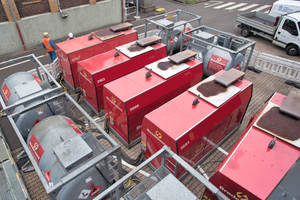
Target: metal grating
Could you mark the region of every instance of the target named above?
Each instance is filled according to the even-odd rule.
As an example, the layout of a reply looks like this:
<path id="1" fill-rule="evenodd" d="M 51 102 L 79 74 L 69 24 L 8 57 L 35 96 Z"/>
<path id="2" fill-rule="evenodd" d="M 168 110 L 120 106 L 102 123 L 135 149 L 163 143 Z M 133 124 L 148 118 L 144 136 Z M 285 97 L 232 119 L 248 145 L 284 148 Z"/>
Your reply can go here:
<path id="1" fill-rule="evenodd" d="M 9 157 L 9 156 L 6 150 L 5 144 L 3 140 L 0 140 L 0 162 L 2 162 L 8 159 Z"/>
<path id="2" fill-rule="evenodd" d="M 127 200 L 132 200 L 134 199 L 139 200 L 143 200 L 147 198 L 146 196 L 146 192 L 155 185 L 159 182 L 170 173 L 165 167 L 160 167 L 148 177 L 135 187 L 123 197 Z"/>
<path id="3" fill-rule="evenodd" d="M 12 199 L 11 195 L 10 190 L 8 187 L 6 178 L 4 170 L 2 167 L 1 163 L 0 165 L 0 199 L 7 200 L 8 200 Z"/>

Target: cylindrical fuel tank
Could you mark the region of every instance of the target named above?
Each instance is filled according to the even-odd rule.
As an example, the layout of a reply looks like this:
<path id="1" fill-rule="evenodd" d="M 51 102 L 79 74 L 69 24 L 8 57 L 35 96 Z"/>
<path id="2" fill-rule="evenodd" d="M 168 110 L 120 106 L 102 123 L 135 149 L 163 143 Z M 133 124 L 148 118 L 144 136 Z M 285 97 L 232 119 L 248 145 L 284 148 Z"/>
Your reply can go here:
<path id="1" fill-rule="evenodd" d="M 52 89 L 48 83 L 44 83 L 36 76 L 29 72 L 18 72 L 9 76 L 3 83 L 1 89 L 1 94 L 7 106 L 11 105 L 17 102 L 21 99 L 30 99 L 30 95 L 43 91 Z M 53 116 L 53 110 L 49 106 L 49 104 L 45 104 L 27 112 L 23 114 L 18 118 L 16 123 L 21 133 L 25 140 L 26 140 L 29 133 L 33 126 L 43 119 L 49 116 Z M 44 100 L 44 97 L 41 97 L 35 100 L 18 107 L 13 111 L 16 112 L 23 109 L 27 107 L 38 103 Z"/>
<path id="2" fill-rule="evenodd" d="M 47 182 L 55 184 L 59 182 L 61 178 L 65 175 L 70 168 L 66 168 L 63 164 L 64 162 L 59 155 L 57 151 L 54 150 L 62 144 L 65 144 L 72 141 L 72 139 L 80 137 L 81 139 L 81 132 L 73 121 L 67 117 L 60 115 L 52 116 L 45 119 L 40 122 L 35 126 L 33 128 L 28 136 L 27 144 L 40 169 L 44 173 Z M 92 199 L 99 193 L 105 190 L 108 186 L 108 184 L 103 177 L 96 166 L 89 169 L 73 180 L 61 189 L 56 199 Z M 72 158 L 77 158 L 74 152 L 79 152 L 78 150 L 80 147 L 80 152 L 85 151 L 80 146 L 72 143 L 68 144 L 73 148 L 63 152 L 64 156 L 63 158 Z M 77 164 L 71 164 L 72 168 L 76 167 Z"/>
<path id="3" fill-rule="evenodd" d="M 25 141 L 27 140 L 27 137 L 32 128 L 38 123 L 44 119 L 50 116 L 54 115 L 54 110 L 52 105 L 51 107 L 48 105 L 52 103 L 47 103 L 49 104 L 44 104 L 34 109 L 27 111 L 27 112 L 20 115 L 16 122 L 16 124 Z M 42 98 L 40 98 L 26 105 L 26 106 L 30 106 L 38 103 L 44 99 Z M 24 106 L 19 106 L 13 111 L 16 112 L 25 108 L 24 107 Z"/>
<path id="4" fill-rule="evenodd" d="M 179 50 L 181 45 L 182 37 L 181 33 L 183 33 L 192 30 L 193 28 L 191 24 L 186 22 L 187 21 L 181 21 L 175 22 L 175 23 L 166 19 L 162 19 L 164 20 L 160 20 L 158 23 L 162 24 L 168 27 L 177 26 L 179 26 L 172 29 L 170 30 L 169 34 L 169 38 L 167 38 L 167 30 L 162 30 L 156 29 L 151 31 L 149 35 L 149 36 L 156 35 L 160 36 L 162 38 L 162 42 L 167 45 L 167 50 L 168 54 L 171 50 L 174 52 Z M 183 30 L 184 28 L 184 23 L 185 25 L 186 23 L 185 30 Z M 186 42 L 188 41 L 184 41 L 184 43 Z"/>
<path id="5" fill-rule="evenodd" d="M 3 83 L 1 87 L 1 94 L 7 106 L 11 105 L 16 102 L 20 99 L 26 98 L 31 94 L 37 93 L 44 90 L 51 89 L 51 87 L 48 83 L 44 83 L 36 76 L 29 72 L 18 72 L 9 76 Z"/>
<path id="6" fill-rule="evenodd" d="M 240 71 L 243 66 L 244 62 L 244 58 L 243 54 L 239 53 L 236 56 L 234 61 L 229 52 L 210 46 L 208 46 L 207 49 L 206 55 L 204 56 L 202 54 L 203 53 L 196 50 L 195 49 L 196 52 L 201 54 L 201 55 L 197 55 L 196 58 L 202 60 L 203 62 L 203 73 L 207 76 L 213 75 L 214 74 L 221 70 L 225 70 L 227 71 L 232 68 L 239 69 Z M 204 60 L 203 61 L 203 56 L 204 58 Z M 233 61 L 233 66 L 232 64 Z"/>

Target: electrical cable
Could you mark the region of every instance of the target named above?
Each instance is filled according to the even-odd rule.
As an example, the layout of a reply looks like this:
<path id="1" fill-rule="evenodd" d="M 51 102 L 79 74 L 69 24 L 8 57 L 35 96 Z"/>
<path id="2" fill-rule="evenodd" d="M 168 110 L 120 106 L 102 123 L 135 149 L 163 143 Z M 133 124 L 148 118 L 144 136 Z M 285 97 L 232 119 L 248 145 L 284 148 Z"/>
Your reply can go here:
<path id="1" fill-rule="evenodd" d="M 143 161 L 144 155 L 145 152 L 143 151 L 138 155 L 136 159 L 134 159 L 130 158 L 121 148 L 121 156 L 124 161 L 132 165 L 137 166 Z M 102 136 L 104 135 L 100 135 L 96 137 L 99 141 L 99 139 L 103 139 L 109 142 L 106 137 Z"/>
<path id="2" fill-rule="evenodd" d="M 65 92 L 68 92 L 67 88 L 61 83 L 63 78 L 62 74 L 61 77 L 59 84 L 63 87 Z"/>
<path id="3" fill-rule="evenodd" d="M 71 109 L 72 113 L 74 114 L 73 117 L 74 119 L 75 115 L 75 112 L 73 110 L 75 106 L 75 104 Z M 81 98 L 77 101 L 78 105 L 80 101 L 81 101 L 83 97 L 82 95 Z M 81 93 L 77 94 L 80 95 L 80 94 Z"/>
<path id="4" fill-rule="evenodd" d="M 85 127 L 79 124 L 75 124 L 78 126 L 82 127 L 83 128 L 88 132 L 90 131 Z"/>

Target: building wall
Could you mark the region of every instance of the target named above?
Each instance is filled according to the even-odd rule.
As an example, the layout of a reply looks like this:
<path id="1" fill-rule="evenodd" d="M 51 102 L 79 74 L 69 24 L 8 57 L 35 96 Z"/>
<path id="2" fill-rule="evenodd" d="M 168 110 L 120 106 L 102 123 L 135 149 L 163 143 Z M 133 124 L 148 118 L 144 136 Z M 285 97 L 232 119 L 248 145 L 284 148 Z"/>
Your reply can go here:
<path id="1" fill-rule="evenodd" d="M 121 0 L 106 0 L 104 1 L 100 1 L 93 5 L 88 4 L 66 9 L 63 9 L 63 13 L 67 13 L 68 17 L 62 19 L 60 12 L 50 13 L 50 12 L 37 15 L 33 15 L 28 17 L 23 17 L 18 21 L 17 21 L 26 46 L 28 48 L 38 45 L 41 45 L 41 41 L 43 38 L 43 32 L 49 32 L 51 40 L 54 40 L 68 37 L 68 33 L 71 32 L 75 35 L 81 33 L 91 30 L 100 29 L 107 26 L 120 23 L 122 23 Z M 16 26 L 14 22 L 2 22 L 0 25 L 0 55 L 2 55 L 23 49 L 23 48 Z"/>

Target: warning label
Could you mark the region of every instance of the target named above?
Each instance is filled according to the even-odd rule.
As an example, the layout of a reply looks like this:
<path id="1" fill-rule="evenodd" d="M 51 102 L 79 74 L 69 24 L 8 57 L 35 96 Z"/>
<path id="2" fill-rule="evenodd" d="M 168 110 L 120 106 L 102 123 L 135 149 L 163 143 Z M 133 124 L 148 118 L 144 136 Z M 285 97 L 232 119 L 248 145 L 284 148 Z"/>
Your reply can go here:
<path id="1" fill-rule="evenodd" d="M 185 37 L 183 41 L 183 43 L 184 43 L 188 42 L 192 40 L 191 38 Z M 184 32 L 183 31 L 182 29 L 181 33 L 182 33 L 185 33 L 191 30 L 191 28 L 189 27 L 187 27 Z M 188 33 L 189 36 L 192 36 L 192 33 Z"/>
<path id="2" fill-rule="evenodd" d="M 220 71 L 221 70 L 225 69 L 226 66 L 229 61 L 230 60 L 221 57 L 214 54 L 213 54 L 210 59 L 207 66 L 207 70 L 212 71 L 210 72 L 216 73 Z"/>
<path id="3" fill-rule="evenodd" d="M 91 191 L 89 195 L 90 196 L 98 196 L 96 195 L 100 192 L 101 186 L 95 186 Z"/>
<path id="4" fill-rule="evenodd" d="M 46 170 L 45 173 L 45 177 L 47 182 L 51 182 L 51 171 L 50 170 Z"/>
<path id="5" fill-rule="evenodd" d="M 38 84 L 41 85 L 42 83 L 42 82 L 37 76 L 33 75 L 32 75 Z"/>
<path id="6" fill-rule="evenodd" d="M 65 118 L 66 121 L 70 124 L 74 131 L 78 134 L 83 135 L 83 133 L 81 131 L 72 120 Z"/>
<path id="7" fill-rule="evenodd" d="M 91 191 L 92 190 L 82 190 L 79 196 L 78 195 L 78 199 L 87 199 L 88 198 Z"/>
<path id="8" fill-rule="evenodd" d="M 2 90 L 2 95 L 4 98 L 5 103 L 8 104 L 8 101 L 11 95 L 11 93 L 6 84 L 5 84 Z"/>
<path id="9" fill-rule="evenodd" d="M 37 139 L 34 134 L 33 134 L 30 139 L 29 144 L 29 150 L 30 150 L 38 165 L 39 165 L 40 160 L 44 152 L 44 150 Z"/>

